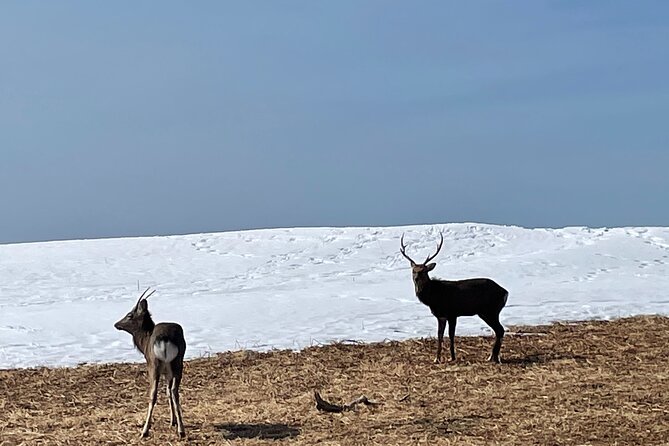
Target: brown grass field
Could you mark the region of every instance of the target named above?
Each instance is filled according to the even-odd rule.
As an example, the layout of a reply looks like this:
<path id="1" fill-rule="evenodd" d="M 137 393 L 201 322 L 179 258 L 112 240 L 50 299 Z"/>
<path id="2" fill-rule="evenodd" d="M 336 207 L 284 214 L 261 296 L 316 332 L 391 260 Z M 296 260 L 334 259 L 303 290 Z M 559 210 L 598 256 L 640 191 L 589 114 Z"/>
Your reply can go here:
<path id="1" fill-rule="evenodd" d="M 160 393 L 150 437 L 140 441 L 139 435 L 146 411 L 148 386 L 144 364 L 115 364 L 53 369 L 0 370 L 0 445 L 113 445 L 136 444 L 157 445 L 180 444 L 203 445 L 352 445 L 373 444 L 396 445 L 479 445 L 496 444 L 531 445 L 669 445 L 669 318 L 651 316 L 622 319 L 611 322 L 588 322 L 535 327 L 509 327 L 502 350 L 503 365 L 486 363 L 492 337 L 458 337 L 458 362 L 434 365 L 435 339 L 427 339 L 360 345 L 340 344 L 306 349 L 302 352 L 276 351 L 267 353 L 233 352 L 187 362 L 181 393 L 187 437 L 181 441 L 169 424 L 169 411 L 164 393 Z M 314 389 L 330 402 L 347 402 L 363 395 L 383 404 L 376 407 L 362 406 L 342 414 L 320 413 L 314 408 Z"/>

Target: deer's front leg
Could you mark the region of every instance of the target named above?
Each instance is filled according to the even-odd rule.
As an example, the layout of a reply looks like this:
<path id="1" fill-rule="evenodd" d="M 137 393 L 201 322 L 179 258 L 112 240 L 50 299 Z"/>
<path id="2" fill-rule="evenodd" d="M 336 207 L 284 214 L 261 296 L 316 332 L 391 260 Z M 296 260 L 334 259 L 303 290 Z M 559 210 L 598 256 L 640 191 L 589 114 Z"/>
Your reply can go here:
<path id="1" fill-rule="evenodd" d="M 443 341 L 443 337 L 446 325 L 446 319 L 442 318 L 438 318 L 438 331 L 437 333 L 438 341 L 436 357 L 434 361 L 435 363 L 439 363 L 441 359 L 441 354 Z"/>
<path id="2" fill-rule="evenodd" d="M 449 343 L 450 349 L 451 361 L 455 361 L 456 357 L 455 350 L 455 332 L 456 328 L 457 318 L 452 318 L 448 320 L 449 330 Z"/>
<path id="3" fill-rule="evenodd" d="M 149 370 L 150 387 L 150 399 L 148 411 L 146 420 L 141 434 L 141 438 L 147 437 L 149 433 L 150 423 L 152 415 L 153 410 L 157 401 L 157 397 L 159 381 L 160 377 L 158 370 Z"/>

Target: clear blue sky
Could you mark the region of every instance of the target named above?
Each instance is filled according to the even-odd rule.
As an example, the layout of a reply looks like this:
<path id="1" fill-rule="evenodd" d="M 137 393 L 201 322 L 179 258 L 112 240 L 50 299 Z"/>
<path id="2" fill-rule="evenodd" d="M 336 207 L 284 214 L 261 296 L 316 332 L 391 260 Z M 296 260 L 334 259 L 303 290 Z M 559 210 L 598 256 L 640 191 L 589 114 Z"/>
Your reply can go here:
<path id="1" fill-rule="evenodd" d="M 0 8 L 0 242 L 182 233 L 283 226 L 376 225 L 464 221 L 558 227 L 568 225 L 669 225 L 669 1 L 468 1 L 243 1 L 236 2 L 30 1 L 3 2 Z"/>

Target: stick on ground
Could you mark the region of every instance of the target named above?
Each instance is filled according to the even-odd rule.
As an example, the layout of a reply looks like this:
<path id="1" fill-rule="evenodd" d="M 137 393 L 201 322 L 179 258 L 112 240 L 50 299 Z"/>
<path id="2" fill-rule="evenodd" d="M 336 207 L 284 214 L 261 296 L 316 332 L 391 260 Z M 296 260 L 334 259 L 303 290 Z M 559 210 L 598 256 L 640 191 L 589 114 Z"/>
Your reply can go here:
<path id="1" fill-rule="evenodd" d="M 320 411 L 328 412 L 333 413 L 340 413 L 344 411 L 354 410 L 356 405 L 361 404 L 372 406 L 377 406 L 381 404 L 377 402 L 369 400 L 366 396 L 362 396 L 354 400 L 347 404 L 343 405 L 339 405 L 333 404 L 328 402 L 323 399 L 318 391 L 314 391 L 314 395 L 316 402 L 316 408 Z"/>

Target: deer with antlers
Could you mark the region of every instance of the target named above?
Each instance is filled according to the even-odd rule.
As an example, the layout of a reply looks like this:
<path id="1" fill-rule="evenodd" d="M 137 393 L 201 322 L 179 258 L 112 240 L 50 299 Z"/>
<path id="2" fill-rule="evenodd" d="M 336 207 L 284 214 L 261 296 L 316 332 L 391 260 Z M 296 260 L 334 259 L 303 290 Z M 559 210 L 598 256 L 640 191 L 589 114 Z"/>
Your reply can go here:
<path id="1" fill-rule="evenodd" d="M 186 345 L 182 327 L 176 323 L 161 323 L 155 324 L 148 310 L 148 299 L 155 291 L 147 294 L 149 287 L 142 294 L 133 308 L 126 316 L 114 325 L 116 329 L 128 332 L 132 335 L 134 345 L 144 356 L 147 362 L 150 385 L 150 399 L 147 417 L 141 434 L 141 438 L 148 437 L 152 414 L 156 403 L 160 376 L 165 375 L 167 383 L 167 395 L 170 405 L 171 425 L 177 427 L 179 437 L 185 437 L 185 433 L 179 396 L 179 388 L 182 377 L 183 361 Z"/>
<path id="2" fill-rule="evenodd" d="M 452 281 L 430 278 L 428 273 L 436 267 L 436 263 L 428 263 L 437 256 L 443 244 L 443 234 L 440 234 L 441 238 L 435 253 L 427 257 L 423 263 L 418 264 L 405 253 L 404 233 L 400 241 L 401 245 L 400 252 L 411 264 L 412 274 L 416 295 L 421 302 L 430 308 L 431 312 L 438 319 L 438 343 L 435 363 L 440 363 L 444 331 L 447 323 L 449 328 L 450 352 L 452 362 L 456 359 L 454 341 L 457 318 L 461 316 L 472 316 L 477 315 L 492 328 L 496 336 L 495 342 L 489 360 L 498 363 L 504 329 L 499 321 L 499 314 L 507 302 L 508 292 L 502 287 L 492 280 L 487 278 L 478 278 Z"/>

